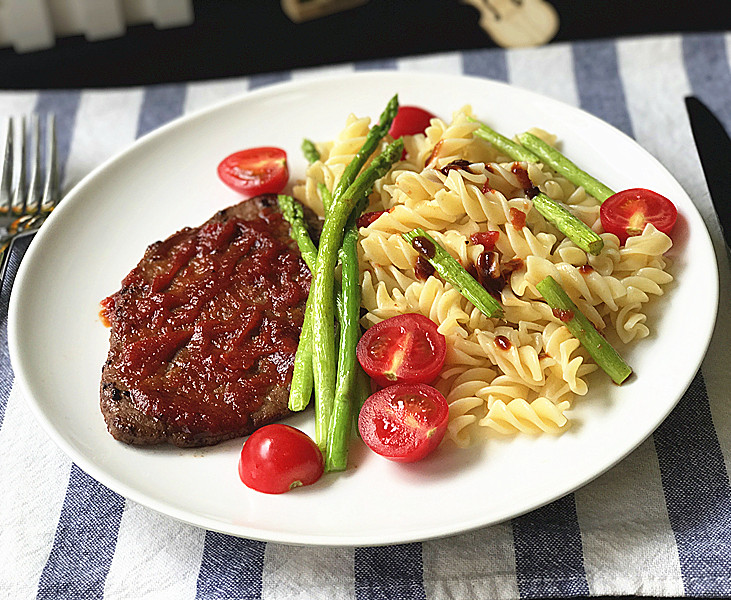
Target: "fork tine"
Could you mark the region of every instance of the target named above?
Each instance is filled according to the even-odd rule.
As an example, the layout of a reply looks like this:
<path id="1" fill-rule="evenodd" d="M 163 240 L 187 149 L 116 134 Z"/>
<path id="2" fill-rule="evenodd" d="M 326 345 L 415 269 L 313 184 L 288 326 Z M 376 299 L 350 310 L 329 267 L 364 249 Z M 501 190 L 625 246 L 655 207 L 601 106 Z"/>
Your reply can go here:
<path id="1" fill-rule="evenodd" d="M 14 155 L 13 138 L 14 122 L 12 117 L 8 117 L 8 123 L 2 174 L 0 181 L 0 211 L 8 213 L 11 205 L 12 189 L 13 165 Z"/>
<path id="2" fill-rule="evenodd" d="M 26 200 L 25 213 L 30 214 L 38 211 L 40 207 L 41 187 L 41 166 L 40 143 L 40 123 L 37 114 L 32 114 L 30 124 L 30 139 L 31 143 L 30 152 L 30 158 L 31 172 Z"/>
<path id="3" fill-rule="evenodd" d="M 26 149 L 25 136 L 26 134 L 25 119 L 23 116 L 20 121 L 19 152 L 20 157 L 19 162 L 19 174 L 11 204 L 11 209 L 14 214 L 22 214 L 25 208 L 26 194 L 25 195 L 26 185 Z"/>
<path id="4" fill-rule="evenodd" d="M 41 206 L 41 212 L 49 212 L 56 206 L 60 199 L 58 163 L 56 132 L 56 123 L 55 114 L 51 113 L 47 117 L 46 140 L 46 177 Z"/>
<path id="5" fill-rule="evenodd" d="M 25 231 L 34 231 L 39 228 L 61 199 L 59 177 L 55 115 L 49 113 L 44 131 L 45 149 L 45 170 L 42 166 L 41 155 L 41 126 L 39 116 L 33 113 L 30 118 L 30 134 L 26 140 L 26 119 L 21 117 L 19 127 L 10 119 L 2 178 L 0 180 L 1 201 L 7 196 L 5 211 L 0 208 L 0 256 L 14 236 Z M 30 183 L 26 185 L 26 162 L 30 163 Z M 13 171 L 20 170 L 17 181 L 13 182 Z M 30 158 L 26 155 L 30 144 Z M 21 129 L 17 136 L 16 129 Z"/>

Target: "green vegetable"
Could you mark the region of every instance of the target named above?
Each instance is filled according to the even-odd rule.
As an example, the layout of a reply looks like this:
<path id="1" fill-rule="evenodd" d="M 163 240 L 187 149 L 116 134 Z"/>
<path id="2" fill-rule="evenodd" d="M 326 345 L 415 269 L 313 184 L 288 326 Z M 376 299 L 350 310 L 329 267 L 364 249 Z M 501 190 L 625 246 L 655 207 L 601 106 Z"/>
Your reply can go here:
<path id="1" fill-rule="evenodd" d="M 312 395 L 314 378 L 312 370 L 312 311 L 309 307 L 311 301 L 309 296 L 304 317 L 294 364 L 288 406 L 291 411 L 300 411 L 305 409 L 308 405 Z M 283 216 L 290 224 L 292 236 L 296 242 L 304 261 L 312 273 L 314 273 L 317 259 L 317 249 L 311 239 L 304 220 L 304 210 L 301 204 L 288 195 L 279 194 L 278 203 Z M 335 281 L 335 292 L 340 302 L 340 288 Z"/>
<path id="2" fill-rule="evenodd" d="M 324 216 L 326 216 L 332 204 L 333 200 L 332 194 L 324 183 L 318 183 L 317 186 L 323 205 Z"/>
<path id="3" fill-rule="evenodd" d="M 360 274 L 357 251 L 358 231 L 356 223 L 368 203 L 368 195 L 363 195 L 349 217 L 339 254 L 341 266 L 341 286 L 336 292 L 337 307 L 340 333 L 334 404 L 329 426 L 325 462 L 326 471 L 341 471 L 346 469 L 349 440 L 351 436 L 351 427 L 354 405 L 359 409 L 366 397 L 361 398 L 360 366 L 356 357 L 356 347 L 361 334 L 360 320 Z"/>
<path id="4" fill-rule="evenodd" d="M 591 254 L 598 255 L 601 251 L 604 244 L 602 238 L 582 221 L 575 216 L 560 204 L 543 193 L 538 193 L 532 200 L 534 208 L 565 235 L 575 243 L 578 247 Z"/>
<path id="5" fill-rule="evenodd" d="M 312 313 L 309 309 L 310 301 L 308 296 L 307 307 L 303 321 L 302 328 L 295 357 L 288 404 L 289 411 L 302 411 L 307 407 L 311 399 L 314 386 L 314 382 L 312 354 Z"/>
<path id="6" fill-rule="evenodd" d="M 353 404 L 353 426 L 355 431 L 358 432 L 358 419 L 360 411 L 365 401 L 372 392 L 370 377 L 367 375 L 358 362 L 356 362 L 355 371 L 356 369 L 355 378 Z"/>
<path id="7" fill-rule="evenodd" d="M 632 370 L 617 352 L 575 305 L 560 285 L 552 276 L 548 276 L 536 285 L 538 290 L 559 319 L 565 323 L 569 330 L 580 342 L 584 346 L 595 361 L 612 379 L 615 383 L 620 384 L 628 378 Z"/>
<path id="8" fill-rule="evenodd" d="M 602 203 L 615 192 L 581 169 L 557 150 L 533 134 L 526 132 L 519 136 L 521 143 L 532 152 L 540 158 L 543 162 L 577 186 L 581 186 L 591 195 Z"/>
<path id="9" fill-rule="evenodd" d="M 503 309 L 499 302 L 482 287 L 445 249 L 420 227 L 409 232 L 403 233 L 402 237 L 411 244 L 423 257 L 427 259 L 441 277 L 448 282 L 484 314 L 489 317 L 503 317 Z M 414 245 L 414 240 L 423 239 L 427 242 L 427 248 L 425 253 Z M 429 244 L 433 247 L 433 253 L 431 248 Z"/>
<path id="10" fill-rule="evenodd" d="M 301 148 L 303 154 L 306 159 L 310 164 L 315 162 L 320 159 L 320 155 L 314 143 L 310 140 L 305 138 L 302 143 Z"/>
<path id="11" fill-rule="evenodd" d="M 370 130 L 362 146 L 345 169 L 337 185 L 332 191 L 333 200 L 337 200 L 342 196 L 358 175 L 368 159 L 373 153 L 382 139 L 388 132 L 399 108 L 398 95 L 394 95 L 387 104 L 379 119 L 379 123 L 373 126 Z"/>
<path id="12" fill-rule="evenodd" d="M 359 324 L 360 310 L 360 277 L 357 253 L 358 231 L 355 224 L 356 209 L 351 216 L 340 251 L 342 300 L 340 304 L 340 337 L 334 402 L 330 420 L 325 458 L 325 471 L 341 471 L 346 469 L 348 450 L 351 433 L 353 402 L 356 391 L 356 347 L 361 333 Z"/>
<path id="13" fill-rule="evenodd" d="M 346 223 L 357 202 L 361 199 L 377 180 L 387 173 L 393 164 L 400 159 L 404 143 L 399 139 L 390 144 L 339 196 L 334 194 L 334 200 L 325 220 L 320 239 L 318 258 L 310 293 L 313 300 L 311 309 L 313 314 L 313 337 L 312 342 L 316 405 L 316 441 L 323 451 L 327 445 L 327 432 L 334 399 L 336 376 L 335 336 L 333 299 L 334 281 L 334 273 Z"/>
<path id="14" fill-rule="evenodd" d="M 278 197 L 278 204 L 283 217 L 289 222 L 292 236 L 296 243 L 304 260 L 311 272 L 314 272 L 317 256 L 317 249 L 312 241 L 304 219 L 304 210 L 301 204 L 297 202 L 290 196 L 280 194 Z"/>
<path id="15" fill-rule="evenodd" d="M 517 161 L 534 163 L 539 162 L 538 157 L 523 146 L 513 141 L 494 130 L 488 126 L 473 119 L 471 120 L 480 124 L 480 128 L 475 130 L 474 134 L 488 141 L 497 149 L 507 156 Z"/>
<path id="16" fill-rule="evenodd" d="M 305 409 L 310 401 L 313 389 L 312 352 L 312 343 L 311 310 L 306 308 L 294 363 L 293 373 L 288 404 L 288 408 L 293 411 L 301 411 Z M 290 224 L 293 239 L 297 242 L 301 254 L 310 271 L 314 272 L 317 259 L 317 250 L 309 235 L 304 220 L 304 208 L 290 196 L 279 194 L 278 203 L 283 216 Z M 309 296 L 307 304 L 309 307 L 310 301 Z"/>

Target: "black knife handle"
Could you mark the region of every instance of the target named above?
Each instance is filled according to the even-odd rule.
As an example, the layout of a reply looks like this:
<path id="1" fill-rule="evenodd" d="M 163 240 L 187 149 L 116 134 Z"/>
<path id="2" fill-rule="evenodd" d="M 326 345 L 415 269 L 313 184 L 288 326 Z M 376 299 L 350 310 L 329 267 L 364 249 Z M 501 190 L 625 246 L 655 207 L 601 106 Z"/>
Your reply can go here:
<path id="1" fill-rule="evenodd" d="M 0 268 L 1 279 L 0 288 L 0 296 L 3 302 L 7 303 L 16 276 L 21 262 L 36 232 L 27 232 L 16 235 L 13 239 L 2 257 L 2 264 Z"/>

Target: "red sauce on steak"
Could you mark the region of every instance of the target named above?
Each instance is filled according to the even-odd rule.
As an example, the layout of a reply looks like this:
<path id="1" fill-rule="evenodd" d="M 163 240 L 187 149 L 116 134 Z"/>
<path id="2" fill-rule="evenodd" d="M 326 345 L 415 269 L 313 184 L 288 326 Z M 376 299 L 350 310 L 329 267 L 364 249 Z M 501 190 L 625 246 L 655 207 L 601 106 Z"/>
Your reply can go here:
<path id="1" fill-rule="evenodd" d="M 311 276 L 289 236 L 289 226 L 275 209 L 264 209 L 255 220 L 233 215 L 222 220 L 213 219 L 197 229 L 186 228 L 148 249 L 143 260 L 124 279 L 120 291 L 102 301 L 102 317 L 111 323 L 113 344 L 107 364 L 118 387 L 126 388 L 136 409 L 194 436 L 199 432 L 217 432 L 242 429 L 273 387 L 289 385 Z"/>

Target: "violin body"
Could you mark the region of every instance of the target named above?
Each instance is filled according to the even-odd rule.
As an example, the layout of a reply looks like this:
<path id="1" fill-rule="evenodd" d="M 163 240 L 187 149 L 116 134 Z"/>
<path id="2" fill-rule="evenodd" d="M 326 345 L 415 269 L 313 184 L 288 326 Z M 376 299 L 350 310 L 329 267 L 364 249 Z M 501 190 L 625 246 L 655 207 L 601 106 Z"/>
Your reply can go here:
<path id="1" fill-rule="evenodd" d="M 480 25 L 499 46 L 508 48 L 513 47 L 524 47 L 539 46 L 547 43 L 556 35 L 559 25 L 559 17 L 554 7 L 548 2 L 544 0 L 462 0 L 476 8 L 480 13 Z"/>

